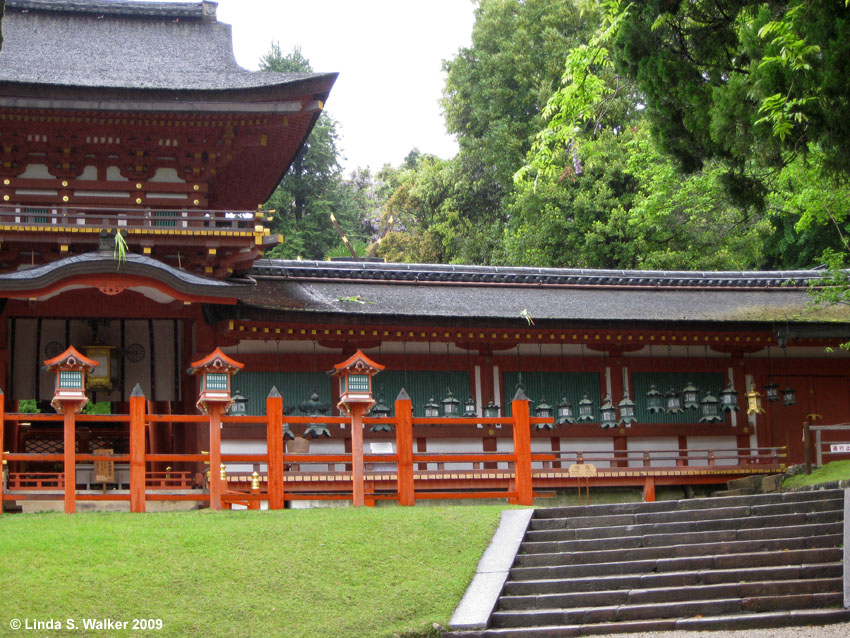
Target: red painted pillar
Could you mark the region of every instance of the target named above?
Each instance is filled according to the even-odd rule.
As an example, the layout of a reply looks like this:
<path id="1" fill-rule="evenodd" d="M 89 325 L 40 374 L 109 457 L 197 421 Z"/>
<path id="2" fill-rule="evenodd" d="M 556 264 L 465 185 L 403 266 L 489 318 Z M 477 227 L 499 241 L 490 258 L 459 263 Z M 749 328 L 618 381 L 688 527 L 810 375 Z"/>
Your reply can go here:
<path id="1" fill-rule="evenodd" d="M 412 400 L 403 389 L 395 400 L 396 429 L 397 473 L 399 505 L 410 506 L 415 505 L 415 496 L 413 462 Z"/>
<path id="2" fill-rule="evenodd" d="M 352 500 L 354 506 L 365 506 L 364 476 L 363 445 L 363 433 L 362 418 L 368 407 L 366 404 L 355 403 L 350 406 L 351 412 L 351 427 L 352 481 Z"/>
<path id="3" fill-rule="evenodd" d="M 5 466 L 3 458 L 4 444 L 5 401 L 5 397 L 1 388 L 0 390 L 0 516 L 3 512 L 3 491 Z"/>
<path id="4" fill-rule="evenodd" d="M 517 501 L 518 505 L 533 505 L 532 474 L 531 469 L 530 422 L 529 401 L 520 389 L 512 402 L 514 451 L 516 459 L 514 465 L 516 481 Z"/>
<path id="5" fill-rule="evenodd" d="M 643 493 L 643 498 L 644 502 L 653 502 L 656 500 L 655 487 L 655 478 L 648 475 L 645 479 Z"/>
<path id="6" fill-rule="evenodd" d="M 221 456 L 221 416 L 224 408 L 224 404 L 218 403 L 208 403 L 209 412 L 210 454 L 210 478 L 209 482 L 210 502 L 210 509 L 215 510 L 222 510 L 222 496 L 224 487 L 220 476 Z"/>
<path id="7" fill-rule="evenodd" d="M 142 513 L 146 511 L 146 501 L 145 424 L 145 411 L 146 401 L 140 385 L 137 383 L 131 394 L 129 405 L 130 421 L 129 428 L 130 432 L 129 439 L 130 465 L 130 502 L 131 512 Z"/>
<path id="8" fill-rule="evenodd" d="M 62 404 L 64 415 L 64 478 L 65 492 L 64 509 L 65 513 L 75 513 L 76 509 L 76 478 L 75 474 L 76 468 L 75 433 L 75 415 L 79 406 L 75 403 L 68 402 Z"/>
<path id="9" fill-rule="evenodd" d="M 282 397 L 277 389 L 273 386 L 266 400 L 267 430 L 268 482 L 268 505 L 270 510 L 284 509 L 285 505 L 284 486 L 284 469 L 283 414 L 283 402 Z"/>

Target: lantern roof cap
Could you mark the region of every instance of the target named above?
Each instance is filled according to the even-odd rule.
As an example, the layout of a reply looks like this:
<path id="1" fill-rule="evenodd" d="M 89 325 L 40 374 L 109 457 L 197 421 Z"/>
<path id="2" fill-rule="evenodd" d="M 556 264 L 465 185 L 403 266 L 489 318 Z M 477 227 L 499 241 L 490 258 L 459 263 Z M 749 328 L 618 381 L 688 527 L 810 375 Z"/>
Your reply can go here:
<path id="1" fill-rule="evenodd" d="M 62 365 L 77 367 L 83 367 L 90 370 L 97 366 L 98 362 L 83 355 L 72 345 L 67 348 L 64 352 L 50 359 L 45 360 L 43 363 L 45 370 L 51 371 Z"/>
<path id="2" fill-rule="evenodd" d="M 384 365 L 379 364 L 368 357 L 359 349 L 350 357 L 341 363 L 334 365 L 334 376 L 338 376 L 343 370 L 354 369 L 356 368 L 365 372 L 379 372 L 385 369 Z"/>
<path id="3" fill-rule="evenodd" d="M 187 373 L 195 374 L 201 370 L 209 368 L 217 368 L 224 371 L 229 371 L 235 373 L 244 368 L 244 364 L 233 359 L 226 354 L 217 346 L 215 350 L 205 357 L 192 363 Z"/>

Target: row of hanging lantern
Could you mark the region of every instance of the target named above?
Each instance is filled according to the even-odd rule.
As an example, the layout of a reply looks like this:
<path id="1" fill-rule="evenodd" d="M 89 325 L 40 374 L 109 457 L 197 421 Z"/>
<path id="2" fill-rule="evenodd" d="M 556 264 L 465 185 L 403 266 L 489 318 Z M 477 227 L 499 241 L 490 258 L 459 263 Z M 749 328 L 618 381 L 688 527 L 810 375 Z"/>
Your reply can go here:
<path id="1" fill-rule="evenodd" d="M 700 399 L 700 391 L 690 379 L 680 391 L 672 386 L 663 395 L 652 382 L 646 394 L 646 411 L 650 414 L 678 415 L 693 409 L 699 410 L 701 423 L 723 422 L 725 412 L 738 411 L 738 393 L 730 377 L 717 399 L 708 389 Z M 547 403 L 544 396 L 534 408 L 534 417 L 553 418 L 551 423 L 536 423 L 536 429 L 553 429 L 558 426 L 597 422 L 593 401 L 589 397 L 589 391 L 585 387 L 576 412 L 565 391 L 555 407 Z M 602 397 L 599 412 L 599 421 L 601 428 L 612 428 L 621 425 L 627 427 L 637 421 L 637 406 L 626 390 L 622 399 L 615 406 L 609 392 Z M 478 415 L 475 402 L 470 394 L 464 403 L 461 415 L 461 402 L 454 396 L 451 387 L 447 385 L 445 397 L 437 404 L 432 393 L 424 407 L 425 418 L 458 417 L 474 418 Z M 773 381 L 772 362 L 768 346 L 768 382 L 764 388 L 766 401 L 773 403 L 781 400 L 784 406 L 796 405 L 796 391 L 789 386 L 782 390 Z M 299 405 L 299 410 L 308 416 L 324 416 L 330 407 L 320 402 L 318 394 L 314 391 L 309 400 Z M 747 394 L 747 414 L 764 413 L 761 394 L 752 383 Z M 246 415 L 248 399 L 235 389 L 230 410 L 231 415 Z M 370 415 L 378 418 L 391 416 L 393 410 L 385 404 L 383 394 L 379 394 L 376 404 L 371 410 Z M 316 437 L 331 435 L 324 424 L 310 423 L 304 435 Z M 492 400 L 481 409 L 484 418 L 497 418 L 501 416 L 501 407 Z M 390 424 L 374 424 L 372 431 L 393 431 Z M 780 345 L 784 351 L 786 379 L 788 377 L 787 344 L 783 341 Z M 671 348 L 668 344 L 668 367 L 673 371 Z M 584 343 L 581 347 L 581 369 L 585 369 L 584 363 Z M 650 367 L 654 368 L 653 350 L 650 344 Z M 603 369 L 607 368 L 607 353 L 603 351 Z M 706 372 L 708 372 L 708 347 L 705 346 Z M 517 388 L 524 387 L 520 371 Z M 690 377 L 690 348 L 687 353 Z M 449 345 L 445 344 L 447 360 L 449 356 Z M 431 359 L 431 345 L 429 341 L 429 367 Z M 316 343 L 313 343 L 315 368 Z M 517 346 L 517 358 L 519 370 L 519 346 Z M 539 353 L 542 359 L 542 343 Z M 293 436 L 288 430 L 285 435 Z"/>

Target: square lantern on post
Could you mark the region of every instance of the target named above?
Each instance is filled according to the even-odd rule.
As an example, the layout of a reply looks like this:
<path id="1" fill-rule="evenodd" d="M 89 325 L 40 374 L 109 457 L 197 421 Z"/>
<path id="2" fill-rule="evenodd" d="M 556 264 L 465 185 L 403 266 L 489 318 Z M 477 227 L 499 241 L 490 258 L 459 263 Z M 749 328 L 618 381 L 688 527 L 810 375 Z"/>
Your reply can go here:
<path id="1" fill-rule="evenodd" d="M 355 405 L 366 405 L 365 411 L 371 409 L 375 404 L 372 388 L 372 377 L 386 367 L 370 359 L 359 349 L 355 354 L 345 361 L 335 365 L 333 375 L 340 379 L 340 396 L 338 407 L 341 412 L 352 413 L 351 407 Z"/>
<path id="2" fill-rule="evenodd" d="M 43 362 L 45 371 L 56 372 L 56 382 L 51 406 L 58 412 L 62 411 L 62 404 L 69 403 L 77 403 L 77 409 L 81 409 L 88 401 L 86 394 L 86 376 L 97 366 L 98 362 L 83 355 L 72 346 L 71 346 L 61 354 Z"/>
<path id="3" fill-rule="evenodd" d="M 199 398 L 196 404 L 204 413 L 209 413 L 210 404 L 223 404 L 222 412 L 228 409 L 234 400 L 231 391 L 231 377 L 245 366 L 241 363 L 236 361 L 217 348 L 206 357 L 191 364 L 188 373 L 200 376 L 200 387 Z"/>

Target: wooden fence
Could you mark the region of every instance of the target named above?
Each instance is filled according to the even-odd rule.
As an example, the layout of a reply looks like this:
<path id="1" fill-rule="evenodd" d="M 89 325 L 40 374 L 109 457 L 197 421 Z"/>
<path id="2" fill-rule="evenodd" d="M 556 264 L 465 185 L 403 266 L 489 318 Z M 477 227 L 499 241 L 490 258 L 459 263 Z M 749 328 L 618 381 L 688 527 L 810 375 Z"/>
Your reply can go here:
<path id="1" fill-rule="evenodd" d="M 6 421 L 64 421 L 65 445 L 62 454 L 0 453 L 0 460 L 12 462 L 51 462 L 64 464 L 64 473 L 14 472 L 5 477 L 6 487 L 0 482 L 0 497 L 6 501 L 63 498 L 66 512 L 75 511 L 77 501 L 129 501 L 131 512 L 144 512 L 148 501 L 200 501 L 216 509 L 239 504 L 256 510 L 265 501 L 270 509 L 282 509 L 287 500 L 320 499 L 351 500 L 355 491 L 353 465 L 358 460 L 352 452 L 336 454 L 289 453 L 284 450 L 283 424 L 352 424 L 352 417 L 284 416 L 282 399 L 276 392 L 267 398 L 265 416 L 147 414 L 145 396 L 131 396 L 129 415 L 71 415 L 48 414 L 4 414 L 0 401 L 0 442 Z M 596 452 L 567 451 L 531 452 L 531 430 L 534 426 L 553 423 L 552 417 L 530 417 L 528 400 L 513 400 L 511 417 L 436 418 L 414 417 L 410 398 L 395 400 L 395 417 L 363 418 L 364 427 L 387 424 L 395 428 L 395 453 L 361 455 L 366 469 L 360 488 L 368 506 L 379 500 L 393 500 L 410 507 L 419 499 L 500 498 L 522 505 L 531 505 L 535 496 L 546 495 L 548 490 L 577 484 L 570 467 L 595 463 L 602 465 L 592 482 L 597 485 L 643 485 L 645 500 L 654 500 L 655 485 L 721 481 L 735 475 L 774 472 L 784 469 L 784 448 L 713 450 L 694 449 Z M 458 426 L 511 426 L 513 445 L 510 452 L 440 453 L 414 450 L 414 427 Z M 146 453 L 145 428 L 159 423 L 192 424 L 210 427 L 210 451 L 206 453 Z M 129 426 L 129 453 L 112 455 L 77 453 L 74 447 L 75 423 L 89 421 L 111 422 Z M 77 491 L 77 481 L 66 481 L 65 476 L 76 473 L 77 462 L 94 463 L 98 460 L 129 465 L 129 490 Z M 220 424 L 265 424 L 267 452 L 255 454 L 221 454 Z M 254 477 L 225 474 L 225 464 L 249 463 L 267 470 Z M 211 465 L 208 475 L 162 468 L 197 466 Z M 327 464 L 328 472 L 301 471 L 305 465 Z M 369 470 L 371 466 L 392 466 L 392 470 Z M 471 465 L 472 469 L 452 469 L 460 463 Z"/>

